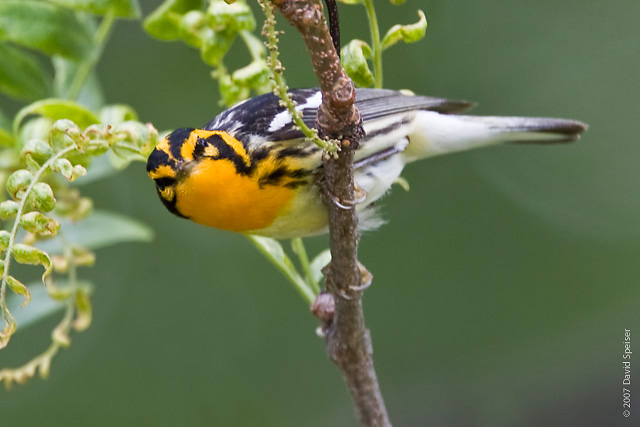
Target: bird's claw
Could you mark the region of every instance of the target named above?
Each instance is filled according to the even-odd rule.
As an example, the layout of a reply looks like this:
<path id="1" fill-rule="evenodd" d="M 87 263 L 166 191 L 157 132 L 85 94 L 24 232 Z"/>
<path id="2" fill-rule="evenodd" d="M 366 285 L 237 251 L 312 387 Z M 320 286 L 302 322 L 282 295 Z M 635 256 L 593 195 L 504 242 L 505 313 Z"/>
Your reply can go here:
<path id="1" fill-rule="evenodd" d="M 373 276 L 366 268 L 363 264 L 358 261 L 358 267 L 360 271 L 361 280 L 361 284 L 356 286 L 350 286 L 350 289 L 355 292 L 360 292 L 370 287 L 372 283 Z"/>
<path id="2" fill-rule="evenodd" d="M 350 200 L 342 200 L 336 196 L 327 189 L 326 192 L 329 197 L 334 204 L 341 209 L 346 210 L 351 210 L 355 208 L 359 204 L 365 201 L 367 196 L 367 192 L 356 184 L 355 185 L 355 190 L 354 199 Z"/>

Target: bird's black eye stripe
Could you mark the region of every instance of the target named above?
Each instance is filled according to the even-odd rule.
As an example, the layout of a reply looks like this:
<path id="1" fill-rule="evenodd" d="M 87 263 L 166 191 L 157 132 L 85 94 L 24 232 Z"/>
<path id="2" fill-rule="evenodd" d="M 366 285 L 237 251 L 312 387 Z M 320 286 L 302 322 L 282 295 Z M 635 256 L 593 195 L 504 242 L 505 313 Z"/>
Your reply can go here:
<path id="1" fill-rule="evenodd" d="M 182 160 L 181 149 L 184 142 L 189 139 L 191 132 L 195 129 L 191 128 L 182 128 L 176 130 L 170 134 L 167 138 L 169 144 L 169 148 L 171 153 L 174 158 L 178 160 Z"/>
<path id="2" fill-rule="evenodd" d="M 175 178 L 164 177 L 162 178 L 158 178 L 154 180 L 155 183 L 159 190 L 162 190 L 169 186 L 171 186 L 175 184 Z"/>
<path id="3" fill-rule="evenodd" d="M 215 134 L 206 139 L 211 145 L 218 149 L 219 154 L 217 158 L 223 159 L 227 159 L 232 161 L 238 173 L 244 175 L 249 175 L 254 165 L 247 166 L 243 158 L 229 145 L 228 145 L 220 135 Z"/>

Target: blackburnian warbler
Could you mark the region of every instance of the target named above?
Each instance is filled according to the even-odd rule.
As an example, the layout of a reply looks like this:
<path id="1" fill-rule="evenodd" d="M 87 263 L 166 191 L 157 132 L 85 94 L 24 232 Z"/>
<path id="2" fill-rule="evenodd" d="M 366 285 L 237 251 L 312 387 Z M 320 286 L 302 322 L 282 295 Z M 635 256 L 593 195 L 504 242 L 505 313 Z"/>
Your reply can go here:
<path id="1" fill-rule="evenodd" d="M 172 213 L 200 224 L 227 230 L 279 238 L 287 238 L 319 234 L 327 230 L 327 214 L 317 182 L 322 173 L 322 150 L 304 137 L 294 124 L 290 115 L 274 94 L 266 94 L 243 102 L 223 112 L 201 129 L 185 128 L 175 130 L 159 143 L 148 159 L 147 172 L 155 182 L 160 199 Z M 372 228 L 379 223 L 372 204 L 386 193 L 408 163 L 433 156 L 506 142 L 558 143 L 577 140 L 587 125 L 573 120 L 541 118 L 467 116 L 458 114 L 471 106 L 468 102 L 402 94 L 392 90 L 358 89 L 356 100 L 366 134 L 355 154 L 354 170 L 356 185 L 363 196 L 356 207 L 362 229 Z M 312 128 L 315 124 L 316 113 L 322 99 L 320 91 L 309 89 L 290 91 L 305 122 Z"/>

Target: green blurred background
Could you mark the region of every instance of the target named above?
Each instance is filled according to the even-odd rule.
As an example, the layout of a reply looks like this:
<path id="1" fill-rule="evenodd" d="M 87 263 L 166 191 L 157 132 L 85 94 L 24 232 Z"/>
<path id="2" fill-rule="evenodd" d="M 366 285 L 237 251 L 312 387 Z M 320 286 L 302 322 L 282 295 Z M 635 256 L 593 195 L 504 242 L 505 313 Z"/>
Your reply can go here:
<path id="1" fill-rule="evenodd" d="M 426 39 L 418 44 L 397 46 L 385 54 L 385 87 L 480 102 L 474 114 L 552 116 L 581 119 L 592 127 L 579 143 L 565 146 L 506 146 L 436 158 L 409 166 L 404 175 L 412 185 L 409 194 L 398 188 L 383 202 L 387 225 L 361 239 L 361 260 L 376 276 L 365 296 L 365 309 L 374 344 L 376 368 L 392 419 L 399 426 L 640 426 L 640 375 L 639 315 L 640 183 L 638 124 L 640 52 L 640 2 L 633 0 L 608 1 L 411 0 L 399 8 L 377 0 L 383 31 L 393 24 L 417 21 L 416 8 L 424 9 L 429 23 Z M 119 176 L 87 186 L 98 207 L 122 212 L 150 224 L 158 235 L 152 244 L 123 245 L 99 252 L 97 267 L 81 272 L 96 283 L 93 326 L 55 359 L 50 378 L 0 391 L 1 426 L 354 426 L 351 404 L 339 373 L 327 358 L 323 341 L 315 336 L 316 321 L 292 288 L 242 236 L 198 226 L 170 215 L 160 203 L 141 163 Z M 98 69 L 108 103 L 130 103 L 143 119 L 162 129 L 201 125 L 220 112 L 216 87 L 196 52 L 180 43 L 161 43 L 145 35 L 138 21 L 119 22 Z M 43 350 L 55 318 L 18 334 L 0 357 L 1 366 L 13 366 Z M 291 87 L 316 85 L 300 40 L 289 28 L 281 47 Z M 624 328 L 632 330 L 632 347 L 639 355 L 632 360 L 632 417 L 622 417 L 622 357 Z M 343 40 L 369 37 L 363 8 L 341 5 Z M 326 245 L 325 236 L 308 241 L 314 254 Z M 158 2 L 145 0 L 143 10 L 146 16 Z"/>

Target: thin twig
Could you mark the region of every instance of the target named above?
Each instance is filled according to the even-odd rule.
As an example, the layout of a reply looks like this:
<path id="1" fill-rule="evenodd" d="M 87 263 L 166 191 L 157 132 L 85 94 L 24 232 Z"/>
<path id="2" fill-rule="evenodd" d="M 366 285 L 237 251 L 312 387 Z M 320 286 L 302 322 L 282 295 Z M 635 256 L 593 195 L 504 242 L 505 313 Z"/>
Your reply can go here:
<path id="1" fill-rule="evenodd" d="M 279 269 L 290 282 L 306 302 L 311 305 L 316 297 L 314 291 L 304 279 L 298 275 L 289 258 L 283 253 L 281 258 L 274 255 L 263 242 L 265 238 L 258 236 L 246 234 L 246 236 L 251 242 L 275 267 Z"/>
<path id="2" fill-rule="evenodd" d="M 303 239 L 298 237 L 291 240 L 291 244 L 293 252 L 297 255 L 303 272 L 304 272 L 306 279 L 311 288 L 316 296 L 321 292 L 319 285 L 314 277 L 309 259 L 306 250 Z"/>
<path id="3" fill-rule="evenodd" d="M 329 28 L 331 36 L 336 52 L 340 53 L 341 47 L 341 43 L 340 28 L 338 8 L 336 0 L 325 0 L 329 17 Z"/>
<path id="4" fill-rule="evenodd" d="M 285 81 L 283 75 L 284 68 L 278 59 L 279 55 L 278 46 L 278 34 L 275 28 L 275 18 L 273 12 L 273 6 L 269 0 L 258 0 L 262 8 L 265 15 L 265 22 L 263 28 L 263 35 L 267 40 L 265 44 L 269 52 L 267 63 L 272 71 L 272 76 L 275 84 L 274 93 L 281 99 L 281 103 L 286 107 L 294 123 L 303 133 L 308 138 L 321 148 L 326 151 L 333 153 L 337 151 L 337 145 L 332 141 L 325 140 L 319 137 L 316 129 L 309 128 L 303 120 L 299 112 L 295 109 L 296 105 L 289 92 Z"/>
<path id="5" fill-rule="evenodd" d="M 390 424 L 373 365 L 370 335 L 365 325 L 362 304 L 362 278 L 361 267 L 357 259 L 358 239 L 356 208 L 346 209 L 342 208 L 354 200 L 353 160 L 355 150 L 363 134 L 360 115 L 355 105 L 355 88 L 340 64 L 339 57 L 328 29 L 320 0 L 273 0 L 285 18 L 298 29 L 306 44 L 322 91 L 323 101 L 318 113 L 317 122 L 320 136 L 341 139 L 341 150 L 334 156 L 325 155 L 323 159 L 324 168 L 323 191 L 329 215 L 330 245 L 333 260 L 324 270 L 327 287 L 335 302 L 335 314 L 333 319 L 328 319 L 324 329 L 329 356 L 341 370 L 350 391 L 360 423 L 365 426 L 390 426 Z"/>
<path id="6" fill-rule="evenodd" d="M 94 68 L 100 57 L 105 43 L 114 22 L 115 16 L 113 12 L 108 12 L 104 17 L 94 36 L 94 47 L 95 49 L 87 59 L 79 65 L 73 80 L 67 91 L 66 96 L 67 99 L 76 100 L 90 73 Z"/>
<path id="7" fill-rule="evenodd" d="M 365 0 L 365 5 L 369 20 L 372 40 L 374 61 L 375 79 L 375 88 L 383 88 L 382 48 L 380 33 L 377 17 L 374 6 L 373 0 Z"/>

